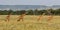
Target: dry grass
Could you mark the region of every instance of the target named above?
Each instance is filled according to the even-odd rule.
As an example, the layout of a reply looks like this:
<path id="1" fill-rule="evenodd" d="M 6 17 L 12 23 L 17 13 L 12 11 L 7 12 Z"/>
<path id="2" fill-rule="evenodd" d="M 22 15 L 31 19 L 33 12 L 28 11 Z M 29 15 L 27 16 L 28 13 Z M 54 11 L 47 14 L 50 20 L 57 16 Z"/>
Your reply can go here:
<path id="1" fill-rule="evenodd" d="M 17 22 L 18 17 L 17 19 L 18 15 L 12 15 L 9 22 L 4 21 L 6 16 L 7 15 L 0 15 L 0 30 L 60 30 L 60 16 L 54 16 L 54 17 L 51 21 L 47 21 L 47 16 L 45 16 L 39 21 L 37 21 L 38 16 L 33 16 L 35 17 L 28 15 L 30 16 L 25 16 L 23 23 L 22 21 Z"/>

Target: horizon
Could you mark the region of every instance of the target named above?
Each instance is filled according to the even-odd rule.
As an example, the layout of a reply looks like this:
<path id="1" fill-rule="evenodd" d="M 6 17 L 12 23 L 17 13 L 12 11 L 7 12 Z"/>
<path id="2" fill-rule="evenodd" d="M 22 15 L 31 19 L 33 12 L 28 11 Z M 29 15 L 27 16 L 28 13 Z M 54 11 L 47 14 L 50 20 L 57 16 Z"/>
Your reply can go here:
<path id="1" fill-rule="evenodd" d="M 41 6 L 56 6 L 54 5 L 40 5 Z M 56 5 L 59 6 L 60 6 L 60 5 Z M 10 5 L 9 4 L 9 6 L 10 6 Z M 19 6 L 19 5 L 18 4 L 18 6 Z M 38 6 L 39 6 L 39 5 L 38 5 Z"/>

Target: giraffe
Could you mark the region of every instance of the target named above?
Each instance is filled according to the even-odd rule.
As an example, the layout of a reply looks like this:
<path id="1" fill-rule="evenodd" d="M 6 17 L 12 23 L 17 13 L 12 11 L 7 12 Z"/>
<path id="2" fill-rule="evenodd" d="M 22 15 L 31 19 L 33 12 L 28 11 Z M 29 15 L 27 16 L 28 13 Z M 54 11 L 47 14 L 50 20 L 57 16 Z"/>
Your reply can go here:
<path id="1" fill-rule="evenodd" d="M 21 21 L 22 20 L 23 21 L 25 14 L 21 14 L 21 16 L 20 14 L 18 18 L 20 18 L 16 21 Z"/>
<path id="2" fill-rule="evenodd" d="M 46 14 L 44 13 L 38 17 L 38 21 L 42 19 L 42 17 Z"/>
<path id="3" fill-rule="evenodd" d="M 50 10 L 52 9 L 49 9 L 47 10 L 48 14 L 48 18 L 47 16 L 48 19 L 47 20 L 49 21 L 53 19 L 53 16 Z"/>
<path id="4" fill-rule="evenodd" d="M 12 13 L 10 11 L 6 17 L 6 21 L 9 21 L 10 19 L 10 17 Z"/>

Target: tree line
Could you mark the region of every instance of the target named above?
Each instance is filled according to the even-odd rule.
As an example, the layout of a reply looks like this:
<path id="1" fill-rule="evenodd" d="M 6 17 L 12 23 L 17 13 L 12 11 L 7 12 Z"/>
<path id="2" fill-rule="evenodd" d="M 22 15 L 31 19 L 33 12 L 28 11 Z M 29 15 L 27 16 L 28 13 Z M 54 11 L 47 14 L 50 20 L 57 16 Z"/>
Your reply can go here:
<path id="1" fill-rule="evenodd" d="M 11 15 L 20 15 L 24 13 L 26 13 L 26 15 L 42 15 L 44 12 L 46 16 L 47 15 L 50 14 L 46 11 L 49 10 L 52 15 L 60 15 L 60 9 L 52 9 L 40 10 L 37 9 L 33 10 L 32 9 L 28 10 L 16 10 L 16 11 L 9 9 L 11 10 L 0 10 L 0 15 L 8 15 L 9 12 L 13 14 Z"/>

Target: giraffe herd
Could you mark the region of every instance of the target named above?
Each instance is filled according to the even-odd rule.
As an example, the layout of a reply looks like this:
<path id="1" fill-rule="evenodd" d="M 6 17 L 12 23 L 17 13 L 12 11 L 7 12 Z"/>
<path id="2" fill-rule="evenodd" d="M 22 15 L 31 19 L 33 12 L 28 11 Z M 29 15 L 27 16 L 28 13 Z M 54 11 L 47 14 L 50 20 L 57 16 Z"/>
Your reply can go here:
<path id="1" fill-rule="evenodd" d="M 22 20 L 23 22 L 24 18 L 24 15 L 25 17 L 26 13 L 22 13 L 21 16 L 20 14 L 17 21 L 21 21 Z M 49 14 L 48 19 L 47 17 L 48 21 L 52 20 L 53 16 L 48 10 L 47 11 Z M 38 21 L 42 19 L 42 18 L 45 14 L 44 12 L 42 15 L 38 16 L 37 22 Z M 9 13 L 6 18 L 6 21 L 9 21 L 10 19 L 10 17 L 12 13 Z"/>

